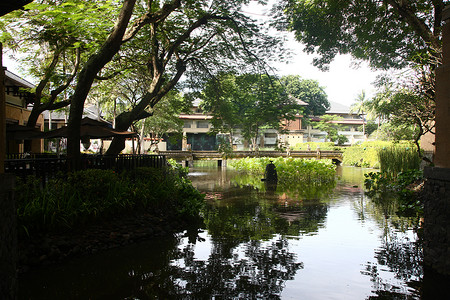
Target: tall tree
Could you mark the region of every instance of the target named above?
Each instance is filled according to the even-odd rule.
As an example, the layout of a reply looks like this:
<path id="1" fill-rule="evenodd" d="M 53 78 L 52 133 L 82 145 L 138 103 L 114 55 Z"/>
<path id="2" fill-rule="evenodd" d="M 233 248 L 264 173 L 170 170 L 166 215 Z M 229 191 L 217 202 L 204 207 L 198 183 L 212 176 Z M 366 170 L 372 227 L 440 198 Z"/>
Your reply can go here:
<path id="1" fill-rule="evenodd" d="M 341 127 L 341 126 L 337 121 L 341 120 L 343 118 L 338 116 L 330 115 L 323 115 L 325 116 L 321 116 L 319 121 L 315 121 L 314 123 L 314 127 L 318 129 L 327 133 L 326 139 L 330 141 L 335 141 L 339 139 L 338 131 Z"/>
<path id="2" fill-rule="evenodd" d="M 120 2 L 107 2 L 115 8 L 110 11 L 104 12 L 99 9 L 97 13 L 99 28 L 94 38 L 95 42 L 88 53 L 84 56 L 74 83 L 69 85 L 72 89 L 69 93 L 70 105 L 68 151 L 68 157 L 75 161 L 79 159 L 80 124 L 85 102 L 91 90 L 96 85 L 95 80 L 109 78 L 117 72 L 116 68 L 126 57 L 136 65 L 145 66 L 151 79 L 149 87 L 141 101 L 127 111 L 122 112 L 116 119 L 116 128 L 125 130 L 134 122 L 150 115 L 147 110 L 157 104 L 178 82 L 183 74 L 194 83 L 204 75 L 212 76 L 220 71 L 236 68 L 245 69 L 251 66 L 260 66 L 264 64 L 264 57 L 271 57 L 275 50 L 280 48 L 277 39 L 271 38 L 262 31 L 255 21 L 250 19 L 241 13 L 241 6 L 249 2 L 245 0 L 227 1 L 223 0 L 207 1 L 181 0 L 149 1 L 124 0 Z M 86 2 L 73 0 L 63 0 L 58 2 L 48 1 L 49 8 L 56 6 L 62 10 L 55 9 L 44 18 L 41 28 L 49 28 L 57 32 L 65 32 L 64 26 L 59 28 L 58 20 L 62 22 L 69 15 L 63 8 L 73 6 L 81 11 Z M 88 17 L 83 20 L 83 14 L 76 14 L 75 27 L 96 26 L 97 21 Z M 124 139 L 114 139 L 108 154 L 117 154 L 124 148 Z M 76 40 L 70 47 L 84 49 Z M 109 21 L 116 19 L 114 25 Z M 97 4 L 103 1 L 92 1 Z"/>
<path id="3" fill-rule="evenodd" d="M 182 75 L 186 75 L 190 84 L 197 84 L 207 78 L 215 75 L 222 71 L 237 68 L 243 70 L 263 64 L 261 59 L 269 55 L 278 48 L 278 41 L 263 34 L 255 22 L 242 14 L 239 9 L 247 1 L 233 1 L 182 1 L 178 8 L 172 10 L 165 19 L 152 21 L 135 36 L 133 42 L 123 50 L 123 54 L 129 53 L 143 61 L 151 78 L 149 88 L 139 104 L 132 109 L 121 114 L 116 119 L 116 129 L 126 129 L 135 121 L 149 116 L 148 111 L 162 99 L 179 81 Z M 108 154 L 115 154 L 121 151 L 124 145 L 124 139 L 116 137 L 108 150 Z"/>
<path id="4" fill-rule="evenodd" d="M 279 26 L 293 31 L 297 40 L 305 44 L 305 50 L 310 53 L 317 52 L 320 56 L 314 60 L 314 64 L 320 67 L 326 68 L 327 64 L 338 54 L 348 53 L 357 58 L 367 60 L 374 67 L 384 69 L 395 67 L 404 67 L 412 63 L 428 63 L 437 64 L 441 57 L 442 11 L 447 1 L 440 0 L 432 1 L 388 0 L 384 1 L 370 0 L 343 1 L 333 0 L 281 0 L 278 5 Z"/>
<path id="5" fill-rule="evenodd" d="M 202 94 L 204 110 L 212 112 L 214 131 L 229 132 L 238 128 L 244 138 L 250 141 L 256 147 L 256 140 L 262 128 L 271 128 L 280 129 L 282 120 L 291 120 L 295 118 L 297 114 L 301 112 L 302 107 L 295 98 L 288 95 L 276 77 L 258 74 L 250 74 L 236 75 L 228 73 L 208 82 Z"/>
<path id="6" fill-rule="evenodd" d="M 350 112 L 356 112 L 356 113 L 361 115 L 363 120 L 363 124 L 362 126 L 364 138 L 366 136 L 365 125 L 365 114 L 368 110 L 367 105 L 366 93 L 363 89 L 356 99 L 356 102 L 352 104 L 350 108 Z"/>
<path id="7" fill-rule="evenodd" d="M 420 137 L 427 132 L 434 133 L 434 119 L 435 103 L 433 97 L 424 97 L 424 93 L 418 92 L 416 88 L 408 88 L 403 84 L 397 84 L 389 81 L 384 83 L 382 89 L 368 104 L 375 110 L 378 115 L 384 116 L 390 125 L 399 128 L 414 128 L 412 138 L 417 147 L 418 152 L 420 153 Z"/>
<path id="8" fill-rule="evenodd" d="M 17 11 L 4 17 L 0 21 L 0 27 L 3 33 L 1 37 L 2 42 L 13 52 L 16 59 L 27 73 L 38 82 L 37 86 L 32 90 L 34 97 L 31 114 L 26 124 L 30 127 L 35 126 L 39 116 L 43 111 L 61 108 L 70 105 L 70 97 L 61 97 L 62 93 L 70 95 L 71 86 L 80 68 L 86 59 L 98 45 L 98 41 L 106 37 L 105 30 L 112 25 L 111 16 L 115 11 L 116 7 L 109 2 L 95 1 L 70 0 L 58 5 L 53 1 L 45 1 L 35 2 L 27 5 L 26 10 Z"/>
<path id="9" fill-rule="evenodd" d="M 330 108 L 327 95 L 323 87 L 320 86 L 318 81 L 309 79 L 303 79 L 297 75 L 282 76 L 280 80 L 283 85 L 285 86 L 286 92 L 296 98 L 309 104 L 304 108 L 304 114 L 307 119 L 310 115 L 317 116 L 324 115 L 326 111 Z"/>

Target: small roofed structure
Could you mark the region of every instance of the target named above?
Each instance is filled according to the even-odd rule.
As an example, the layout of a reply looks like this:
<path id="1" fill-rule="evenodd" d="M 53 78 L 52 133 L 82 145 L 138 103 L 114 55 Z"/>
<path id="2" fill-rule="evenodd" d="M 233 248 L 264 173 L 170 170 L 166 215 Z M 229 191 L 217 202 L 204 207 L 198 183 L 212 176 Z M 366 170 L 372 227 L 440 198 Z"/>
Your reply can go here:
<path id="1" fill-rule="evenodd" d="M 126 131 L 122 131 L 116 130 L 110 127 L 109 123 L 102 121 L 94 120 L 86 117 L 81 120 L 80 135 L 83 140 L 87 139 L 104 138 L 109 138 L 117 136 L 128 137 L 132 137 L 137 134 L 134 132 Z M 43 134 L 43 138 L 53 138 L 68 137 L 68 128 L 69 127 L 65 126 L 58 129 L 46 132 Z"/>
<path id="2" fill-rule="evenodd" d="M 41 131 L 37 128 L 31 128 L 26 126 L 15 124 L 7 124 L 6 129 L 6 136 L 7 140 L 24 140 L 41 139 L 42 137 L 43 132 Z"/>

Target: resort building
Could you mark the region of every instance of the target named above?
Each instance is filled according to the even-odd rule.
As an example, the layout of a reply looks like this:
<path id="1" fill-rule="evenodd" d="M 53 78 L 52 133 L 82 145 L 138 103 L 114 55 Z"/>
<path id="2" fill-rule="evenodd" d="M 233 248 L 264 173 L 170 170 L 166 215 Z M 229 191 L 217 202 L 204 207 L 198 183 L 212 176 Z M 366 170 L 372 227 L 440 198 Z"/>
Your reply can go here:
<path id="1" fill-rule="evenodd" d="M 199 106 L 201 100 L 195 100 L 189 114 L 180 114 L 179 118 L 184 121 L 183 130 L 183 139 L 178 139 L 177 143 L 170 142 L 167 136 L 158 148 L 161 150 L 212 150 L 217 149 L 219 140 L 222 134 L 212 135 L 209 132 L 212 127 L 210 121 L 213 117 L 204 113 Z M 300 143 L 311 142 L 325 142 L 327 133 L 319 130 L 314 126 L 314 122 L 302 122 L 303 115 L 297 115 L 296 119 L 283 122 L 284 129 L 281 133 L 276 129 L 265 129 L 257 139 L 257 145 L 261 148 L 273 148 L 281 145 L 292 148 Z M 348 140 L 348 145 L 365 140 L 365 136 L 360 129 L 364 122 L 360 115 L 351 111 L 350 107 L 334 102 L 330 101 L 330 108 L 325 114 L 337 116 L 343 119 L 332 122 L 339 124 L 341 128 L 337 134 L 346 136 Z M 239 150 L 249 149 L 249 143 L 242 138 L 237 128 L 235 136 L 233 136 L 233 150 Z M 320 117 L 311 116 L 309 121 L 319 121 Z"/>
<path id="2" fill-rule="evenodd" d="M 25 151 L 24 146 L 25 142 L 28 138 L 26 132 L 30 130 L 26 126 L 31 110 L 27 108 L 28 104 L 32 103 L 34 95 L 21 89 L 26 88 L 34 88 L 33 84 L 5 69 L 5 105 L 6 115 L 6 153 L 9 154 L 23 153 Z M 39 153 L 43 152 L 43 143 L 41 139 L 30 140 L 30 152 Z M 36 125 L 36 131 L 43 131 L 44 127 L 44 118 L 41 114 L 38 119 Z"/>

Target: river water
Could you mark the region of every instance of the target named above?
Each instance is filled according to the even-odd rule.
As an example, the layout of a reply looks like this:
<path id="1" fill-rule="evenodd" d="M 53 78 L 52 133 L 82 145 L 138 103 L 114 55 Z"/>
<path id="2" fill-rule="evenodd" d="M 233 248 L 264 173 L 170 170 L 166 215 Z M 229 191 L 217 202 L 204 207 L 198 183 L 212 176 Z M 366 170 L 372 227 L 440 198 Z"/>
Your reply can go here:
<path id="1" fill-rule="evenodd" d="M 417 218 L 401 218 L 396 213 L 396 205 L 390 201 L 386 203 L 369 199 L 362 190 L 363 174 L 372 170 L 350 167 L 339 167 L 337 184 L 320 187 L 299 186 L 285 190 L 281 187 L 266 187 L 260 179 L 210 165 L 192 167 L 189 175 L 194 185 L 206 195 L 205 228 L 181 232 L 174 238 L 158 239 L 73 260 L 61 265 L 44 267 L 24 274 L 20 279 L 20 299 L 420 299 L 424 289 L 421 246 L 418 242 L 417 231 L 419 227 Z"/>

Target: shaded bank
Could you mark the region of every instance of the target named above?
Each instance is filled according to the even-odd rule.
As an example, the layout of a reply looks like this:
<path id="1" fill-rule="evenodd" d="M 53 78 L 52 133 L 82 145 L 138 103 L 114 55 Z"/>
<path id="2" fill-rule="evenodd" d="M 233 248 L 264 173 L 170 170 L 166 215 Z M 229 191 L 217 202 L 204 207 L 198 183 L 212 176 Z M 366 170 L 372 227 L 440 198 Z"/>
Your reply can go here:
<path id="1" fill-rule="evenodd" d="M 31 265 L 52 262 L 56 262 L 75 255 L 86 254 L 131 243 L 150 237 L 168 235 L 187 228 L 190 224 L 201 224 L 200 211 L 203 205 L 203 197 L 191 184 L 181 169 L 165 169 L 140 168 L 120 174 L 107 170 L 90 170 L 75 172 L 50 181 L 43 189 L 37 180 L 30 178 L 25 182 L 19 183 L 17 192 L 20 263 L 24 271 Z"/>

